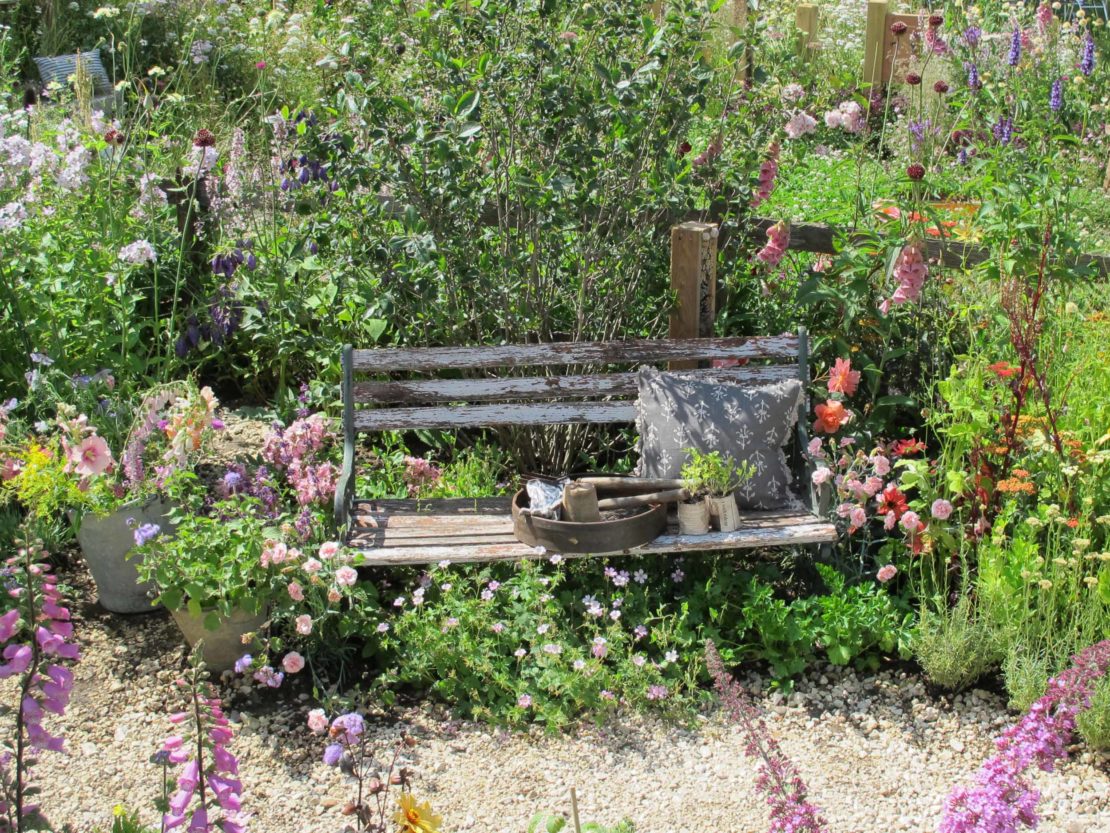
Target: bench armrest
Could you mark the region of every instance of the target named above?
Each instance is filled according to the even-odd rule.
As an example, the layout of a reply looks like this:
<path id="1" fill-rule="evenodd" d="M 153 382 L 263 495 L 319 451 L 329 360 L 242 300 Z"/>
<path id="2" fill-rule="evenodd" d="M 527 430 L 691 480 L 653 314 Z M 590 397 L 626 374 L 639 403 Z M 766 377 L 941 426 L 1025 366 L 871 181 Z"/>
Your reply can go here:
<path id="1" fill-rule="evenodd" d="M 355 483 L 355 443 L 353 393 L 352 386 L 353 378 L 352 357 L 353 349 L 351 345 L 345 345 L 342 350 L 341 356 L 342 378 L 341 384 L 343 441 L 344 445 L 342 468 L 337 484 L 334 505 L 334 518 L 336 529 L 341 538 L 345 539 L 348 530 L 350 511 Z"/>

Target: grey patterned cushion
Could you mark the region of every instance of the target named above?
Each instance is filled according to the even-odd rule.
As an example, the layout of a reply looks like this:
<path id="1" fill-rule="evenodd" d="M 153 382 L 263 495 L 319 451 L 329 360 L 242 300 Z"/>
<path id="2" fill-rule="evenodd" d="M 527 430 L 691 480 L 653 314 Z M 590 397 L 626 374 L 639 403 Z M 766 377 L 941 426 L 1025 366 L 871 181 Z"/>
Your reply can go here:
<path id="1" fill-rule="evenodd" d="M 113 91 L 113 85 L 102 63 L 100 53 L 95 50 L 73 54 L 48 57 L 35 57 L 34 59 L 44 86 L 52 82 L 56 82 L 64 86 L 69 84 L 69 78 L 76 74 L 78 58 L 83 62 L 85 69 L 92 81 L 94 93 L 99 96 Z"/>
<path id="2" fill-rule="evenodd" d="M 777 509 L 788 502 L 791 476 L 783 450 L 793 431 L 803 395 L 803 386 L 797 379 L 760 387 L 748 387 L 690 379 L 645 365 L 638 370 L 637 426 L 639 431 L 640 475 L 649 478 L 678 478 L 690 447 L 703 452 L 716 451 L 739 462 L 748 461 L 756 468 L 756 475 L 737 490 L 736 497 L 741 509 Z"/>

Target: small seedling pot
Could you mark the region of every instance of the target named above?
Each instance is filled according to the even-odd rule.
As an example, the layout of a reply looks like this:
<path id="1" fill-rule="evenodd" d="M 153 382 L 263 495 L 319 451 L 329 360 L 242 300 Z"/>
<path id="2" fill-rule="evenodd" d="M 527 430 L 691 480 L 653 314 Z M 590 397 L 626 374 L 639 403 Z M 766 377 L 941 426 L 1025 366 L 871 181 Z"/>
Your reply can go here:
<path id="1" fill-rule="evenodd" d="M 740 515 L 733 493 L 722 497 L 708 497 L 708 501 L 712 522 L 715 528 L 723 532 L 735 531 L 740 525 Z"/>
<path id="2" fill-rule="evenodd" d="M 678 517 L 680 534 L 687 535 L 703 535 L 709 531 L 710 515 L 710 507 L 707 500 L 702 499 L 695 502 L 682 502 L 678 504 Z"/>

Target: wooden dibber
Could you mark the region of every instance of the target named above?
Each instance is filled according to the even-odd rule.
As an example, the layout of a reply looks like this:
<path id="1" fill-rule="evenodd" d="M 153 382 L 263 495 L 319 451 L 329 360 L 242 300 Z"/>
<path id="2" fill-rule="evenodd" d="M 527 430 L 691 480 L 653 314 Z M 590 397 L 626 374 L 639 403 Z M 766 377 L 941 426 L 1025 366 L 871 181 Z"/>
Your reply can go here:
<path id="1" fill-rule="evenodd" d="M 601 520 L 599 509 L 599 503 L 595 486 L 589 483 L 571 482 L 564 486 L 563 495 L 563 503 L 565 520 L 583 523 L 597 522 Z"/>
<path id="2" fill-rule="evenodd" d="M 579 483 L 589 484 L 599 489 L 608 491 L 629 492 L 642 492 L 648 490 L 667 490 L 681 488 L 683 484 L 680 479 L 663 479 L 611 476 L 588 476 L 575 479 Z"/>
<path id="3" fill-rule="evenodd" d="M 690 492 L 685 489 L 676 489 L 645 494 L 641 494 L 611 498 L 599 501 L 598 505 L 601 510 L 607 510 L 647 506 L 652 504 L 671 503 L 679 502 L 690 498 Z"/>

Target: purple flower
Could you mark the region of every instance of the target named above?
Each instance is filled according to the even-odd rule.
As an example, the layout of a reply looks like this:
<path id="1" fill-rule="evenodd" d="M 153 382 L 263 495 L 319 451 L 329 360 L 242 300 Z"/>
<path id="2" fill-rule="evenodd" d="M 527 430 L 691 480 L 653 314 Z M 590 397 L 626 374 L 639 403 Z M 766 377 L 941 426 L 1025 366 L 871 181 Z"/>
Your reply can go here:
<path id="1" fill-rule="evenodd" d="M 134 531 L 133 536 L 136 546 L 143 546 L 156 537 L 161 533 L 161 526 L 155 523 L 146 523 L 141 525 Z"/>
<path id="2" fill-rule="evenodd" d="M 332 767 L 337 766 L 344 753 L 342 745 L 338 743 L 332 743 L 327 746 L 323 754 L 323 762 L 328 766 Z"/>
<path id="3" fill-rule="evenodd" d="M 647 700 L 662 700 L 667 698 L 669 694 L 667 687 L 663 685 L 651 685 L 646 694 Z"/>
<path id="4" fill-rule="evenodd" d="M 342 738 L 347 744 L 351 744 L 355 743 L 360 735 L 364 732 L 365 724 L 362 716 L 356 713 L 349 713 L 339 716 L 334 719 L 331 726 L 333 734 L 342 734 Z"/>
<path id="5" fill-rule="evenodd" d="M 1049 107 L 1052 111 L 1057 112 L 1062 108 L 1063 102 L 1063 78 L 1056 78 L 1053 82 L 1051 87 Z"/>
<path id="6" fill-rule="evenodd" d="M 1002 145 L 1007 145 L 1011 142 L 1013 133 L 1013 122 L 1012 118 L 1003 116 L 992 128 L 992 132 L 996 140 Z"/>
<path id="7" fill-rule="evenodd" d="M 974 49 L 979 44 L 981 37 L 981 28 L 974 26 L 970 26 L 963 32 L 963 37 L 968 46 Z"/>
<path id="8" fill-rule="evenodd" d="M 234 662 L 234 671 L 238 674 L 243 674 L 250 668 L 253 662 L 253 657 L 249 654 L 245 654 Z"/>
<path id="9" fill-rule="evenodd" d="M 969 62 L 965 65 L 968 73 L 967 80 L 968 88 L 973 91 L 978 91 L 982 86 L 979 73 L 977 66 L 974 62 Z"/>
<path id="10" fill-rule="evenodd" d="M 1095 54 L 1095 43 L 1092 35 L 1088 33 L 1084 43 L 1083 50 L 1079 66 L 1081 73 L 1085 76 L 1089 76 L 1094 72 L 1096 59 Z"/>
<path id="11" fill-rule="evenodd" d="M 1009 66 L 1016 67 L 1020 61 L 1021 55 L 1021 47 L 1022 41 L 1020 28 L 1015 26 L 1012 34 L 1010 47 L 1007 60 Z"/>
<path id="12" fill-rule="evenodd" d="M 1044 771 L 1052 771 L 1057 760 L 1065 758 L 1075 728 L 1078 712 L 1089 706 L 1094 686 L 1110 667 L 1110 639 L 1089 647 L 1074 657 L 1071 667 L 1048 682 L 1046 694 L 1032 706 L 1024 718 L 996 740 L 997 754 L 983 765 L 976 777 L 974 786 L 958 786 L 949 795 L 938 833 L 1012 833 L 1022 826 L 1034 828 L 1039 820 L 1036 811 L 1039 795 L 1024 774 L 1033 765 Z"/>

